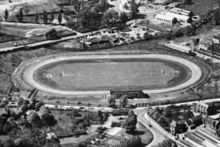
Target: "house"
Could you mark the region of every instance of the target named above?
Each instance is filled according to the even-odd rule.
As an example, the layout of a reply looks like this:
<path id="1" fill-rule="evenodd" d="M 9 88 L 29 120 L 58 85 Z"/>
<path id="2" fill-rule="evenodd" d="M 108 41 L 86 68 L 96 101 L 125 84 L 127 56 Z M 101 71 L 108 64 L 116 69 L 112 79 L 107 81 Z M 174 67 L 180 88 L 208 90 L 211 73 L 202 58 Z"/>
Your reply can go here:
<path id="1" fill-rule="evenodd" d="M 215 136 L 217 136 L 216 132 L 216 128 L 217 130 L 220 126 L 220 121 L 218 120 L 213 119 L 209 117 L 204 117 L 203 120 L 204 125 L 204 129 L 211 134 Z"/>
<path id="2" fill-rule="evenodd" d="M 56 137 L 55 133 L 49 132 L 51 133 L 47 133 L 46 135 L 46 139 L 50 140 L 53 139 L 57 139 L 57 135 Z"/>
<path id="3" fill-rule="evenodd" d="M 210 43 L 203 43 L 198 45 L 198 49 L 201 50 L 199 49 L 207 50 L 210 45 Z"/>
<path id="4" fill-rule="evenodd" d="M 207 50 L 214 54 L 218 54 L 219 56 L 220 52 L 220 44 L 212 44 L 208 46 Z"/>
<path id="5" fill-rule="evenodd" d="M 187 126 L 192 129 L 194 127 L 196 127 L 203 124 L 203 119 L 201 114 L 194 117 L 190 118 L 186 121 Z"/>
<path id="6" fill-rule="evenodd" d="M 214 103 L 207 104 L 202 102 L 195 104 L 192 108 L 193 111 L 196 112 L 207 115 L 212 115 L 216 113 L 217 109 L 217 108 L 214 104 Z"/>
<path id="7" fill-rule="evenodd" d="M 208 127 L 215 130 L 218 128 L 219 128 L 220 124 L 219 120 L 213 119 L 209 117 L 203 117 L 203 122 L 206 128 L 207 127 Z"/>
<path id="8" fill-rule="evenodd" d="M 183 121 L 177 121 L 173 120 L 170 124 L 170 133 L 175 136 L 178 134 L 183 133 L 187 131 L 187 126 L 185 122 L 186 121 L 181 120 Z"/>
<path id="9" fill-rule="evenodd" d="M 220 34 L 213 36 L 212 40 L 214 44 L 220 44 Z"/>

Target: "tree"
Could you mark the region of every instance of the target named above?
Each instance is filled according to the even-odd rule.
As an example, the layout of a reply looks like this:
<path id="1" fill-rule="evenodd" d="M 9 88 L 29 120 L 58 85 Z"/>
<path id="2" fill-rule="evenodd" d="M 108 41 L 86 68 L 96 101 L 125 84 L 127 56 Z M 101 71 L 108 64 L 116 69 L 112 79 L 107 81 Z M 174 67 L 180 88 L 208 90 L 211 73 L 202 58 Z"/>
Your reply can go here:
<path id="1" fill-rule="evenodd" d="M 40 102 L 37 102 L 35 106 L 35 110 L 38 111 L 40 110 L 40 107 L 44 105 L 44 102 L 42 101 L 38 101 Z"/>
<path id="2" fill-rule="evenodd" d="M 100 0 L 99 2 L 100 6 L 99 6 L 101 10 L 102 13 L 103 11 L 103 13 L 107 11 L 105 10 L 107 10 L 109 5 L 108 4 L 107 0 Z"/>
<path id="3" fill-rule="evenodd" d="M 32 111 L 30 112 L 29 113 L 29 114 L 27 118 L 27 121 L 34 125 L 37 125 L 39 123 L 40 119 L 40 117 L 36 112 Z"/>
<path id="4" fill-rule="evenodd" d="M 3 147 L 16 147 L 15 142 L 11 139 L 6 139 L 8 140 L 4 140 L 2 143 Z"/>
<path id="5" fill-rule="evenodd" d="M 147 32 L 144 34 L 144 39 L 146 40 L 150 40 L 154 38 L 155 37 Z"/>
<path id="6" fill-rule="evenodd" d="M 19 141 L 17 145 L 17 147 L 44 147 L 44 146 L 46 143 L 46 132 L 38 129 L 39 128 L 29 128 L 31 129 L 20 130 L 17 135 L 17 139 L 19 136 Z"/>
<path id="7" fill-rule="evenodd" d="M 139 12 L 139 5 L 134 2 L 133 2 L 129 5 L 131 5 L 131 12 L 130 10 L 131 16 L 132 18 L 136 18 L 136 17 Z"/>
<path id="8" fill-rule="evenodd" d="M 196 34 L 196 29 L 192 28 L 191 26 L 187 26 L 185 29 L 185 35 L 188 36 L 192 36 Z"/>
<path id="9" fill-rule="evenodd" d="M 180 30 L 179 29 L 173 32 L 173 36 L 177 37 L 181 37 L 185 34 Z"/>
<path id="10" fill-rule="evenodd" d="M 18 107 L 22 106 L 24 99 L 23 98 L 19 98 L 18 102 L 17 103 Z"/>
<path id="11" fill-rule="evenodd" d="M 120 17 L 120 21 L 125 23 L 128 19 L 127 15 L 123 12 L 124 13 L 121 13 Z"/>
<path id="12" fill-rule="evenodd" d="M 21 7 L 19 11 L 18 20 L 19 22 L 23 22 L 23 11 Z"/>
<path id="13" fill-rule="evenodd" d="M 119 15 L 118 12 L 114 11 L 109 11 L 111 12 L 107 12 L 103 15 L 101 24 L 103 28 L 108 27 L 113 27 L 117 26 L 120 21 Z"/>
<path id="14" fill-rule="evenodd" d="M 115 95 L 111 95 L 108 100 L 109 106 L 110 107 L 114 108 L 115 106 L 116 108 L 116 96 Z"/>
<path id="15" fill-rule="evenodd" d="M 164 33 L 164 37 L 168 40 L 171 40 L 172 38 L 172 33 L 173 35 L 172 31 L 167 31 Z"/>
<path id="16" fill-rule="evenodd" d="M 53 23 L 54 18 L 54 14 L 52 10 L 51 15 L 51 23 Z"/>
<path id="17" fill-rule="evenodd" d="M 152 147 L 178 147 L 175 141 L 174 141 L 170 139 L 165 139 L 167 140 L 163 140 L 163 142 L 158 144 L 158 145 Z"/>
<path id="18" fill-rule="evenodd" d="M 35 17 L 35 22 L 38 23 L 39 17 L 39 13 L 37 11 Z"/>
<path id="19" fill-rule="evenodd" d="M 60 9 L 58 16 L 58 21 L 60 25 L 62 21 L 62 13 Z"/>
<path id="20" fill-rule="evenodd" d="M 211 20 L 211 23 L 215 25 L 218 25 L 220 22 L 220 9 L 216 9 L 213 14 L 213 16 Z"/>
<path id="21" fill-rule="evenodd" d="M 47 24 L 48 22 L 47 11 L 44 10 L 43 14 L 43 18 L 44 24 Z"/>
<path id="22" fill-rule="evenodd" d="M 4 16 L 6 22 L 8 19 L 9 13 L 7 9 L 5 11 L 5 15 Z"/>
<path id="23" fill-rule="evenodd" d="M 57 124 L 57 120 L 55 119 L 53 115 L 46 113 L 47 114 L 43 114 L 41 117 L 44 123 L 48 126 L 53 126 Z"/>
<path id="24" fill-rule="evenodd" d="M 50 114 L 51 113 L 49 109 L 44 105 L 42 105 L 39 110 L 40 117 L 41 116 L 44 114 Z"/>
<path id="25" fill-rule="evenodd" d="M 192 1 L 193 0 L 184 0 L 184 4 L 190 4 Z"/>
<path id="26" fill-rule="evenodd" d="M 3 131 L 6 135 L 7 134 L 11 131 L 13 130 L 13 129 L 12 125 L 8 122 L 7 121 L 3 127 Z"/>
<path id="27" fill-rule="evenodd" d="M 126 119 L 123 125 L 123 126 L 126 130 L 126 132 L 133 132 L 136 128 L 137 121 L 137 117 L 133 111 L 131 109 L 130 111 L 127 118 Z"/>
<path id="28" fill-rule="evenodd" d="M 120 102 L 120 107 L 124 107 L 128 104 L 128 100 L 129 96 L 126 94 L 125 94 L 119 98 Z"/>

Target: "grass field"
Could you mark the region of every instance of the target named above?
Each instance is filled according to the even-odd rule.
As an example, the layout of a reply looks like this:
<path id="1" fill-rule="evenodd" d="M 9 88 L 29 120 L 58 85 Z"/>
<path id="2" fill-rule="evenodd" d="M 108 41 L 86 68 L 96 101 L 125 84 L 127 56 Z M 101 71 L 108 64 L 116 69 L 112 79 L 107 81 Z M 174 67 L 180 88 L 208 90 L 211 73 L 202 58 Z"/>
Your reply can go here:
<path id="1" fill-rule="evenodd" d="M 186 5 L 185 4 L 184 9 L 192 11 L 195 15 L 202 15 L 207 14 L 208 11 L 211 10 L 211 4 L 213 9 L 219 7 L 219 3 L 218 0 L 192 0 L 192 4 Z"/>
<path id="2" fill-rule="evenodd" d="M 133 60 L 129 59 L 117 60 L 108 59 L 106 60 L 94 60 L 72 61 L 70 60 L 57 62 L 46 65 L 38 69 L 34 74 L 34 78 L 36 81 L 48 86 L 58 89 L 67 90 L 130 90 L 138 90 L 159 88 L 170 87 L 184 82 L 190 78 L 190 70 L 186 67 L 174 62 L 156 59 L 137 59 Z"/>

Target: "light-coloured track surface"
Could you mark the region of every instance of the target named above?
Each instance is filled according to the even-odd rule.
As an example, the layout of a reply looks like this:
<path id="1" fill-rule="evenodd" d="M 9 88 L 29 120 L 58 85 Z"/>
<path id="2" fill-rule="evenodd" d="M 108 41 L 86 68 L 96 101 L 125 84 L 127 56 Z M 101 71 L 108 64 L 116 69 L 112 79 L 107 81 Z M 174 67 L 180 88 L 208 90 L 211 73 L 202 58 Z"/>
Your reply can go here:
<path id="1" fill-rule="evenodd" d="M 26 64 L 26 68 L 24 68 L 21 75 L 24 82 L 33 87 L 45 92 L 64 95 L 87 95 L 104 94 L 108 94 L 111 92 L 109 91 L 68 91 L 55 89 L 46 85 L 44 85 L 35 81 L 33 77 L 35 71 L 44 66 L 48 64 L 60 61 L 70 60 L 74 60 L 97 59 L 110 59 L 108 58 L 115 59 L 132 59 L 143 58 L 160 59 L 169 60 L 173 62 L 177 62 L 187 67 L 191 70 L 191 75 L 190 79 L 183 83 L 177 86 L 173 87 L 166 88 L 160 89 L 144 90 L 143 88 L 143 92 L 148 94 L 157 93 L 162 93 L 176 91 L 187 88 L 195 84 L 201 79 L 202 75 L 202 71 L 200 67 L 194 63 L 188 60 L 181 58 L 173 56 L 168 55 L 152 54 L 135 54 L 131 55 L 88 55 L 82 55 L 78 56 L 74 55 L 66 55 L 48 56 L 48 58 L 39 58 L 30 63 L 23 63 Z"/>

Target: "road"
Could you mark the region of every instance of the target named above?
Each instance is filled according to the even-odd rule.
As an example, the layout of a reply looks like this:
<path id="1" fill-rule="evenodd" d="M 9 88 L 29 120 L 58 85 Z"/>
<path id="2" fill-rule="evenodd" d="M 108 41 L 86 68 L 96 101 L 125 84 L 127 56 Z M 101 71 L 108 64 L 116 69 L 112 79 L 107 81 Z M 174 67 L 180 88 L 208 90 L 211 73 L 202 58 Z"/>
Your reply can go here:
<path id="1" fill-rule="evenodd" d="M 144 110 L 135 110 L 135 114 L 136 113 L 138 117 L 138 121 L 140 122 L 147 128 L 151 131 L 153 135 L 153 140 L 145 147 L 151 147 L 157 145 L 159 143 L 160 143 L 167 138 L 167 137 L 158 131 L 154 127 L 150 127 L 149 124 L 151 124 L 148 118 L 145 117 L 145 115 L 146 111 Z"/>
<path id="2" fill-rule="evenodd" d="M 147 111 L 142 109 L 143 110 L 136 110 L 134 111 L 138 117 L 138 121 L 139 121 L 145 125 L 152 133 L 154 137 L 153 141 L 146 147 L 150 147 L 156 145 L 164 140 L 169 138 L 169 139 L 173 140 L 181 147 L 188 147 L 180 142 L 181 141 L 175 140 L 175 137 L 166 131 L 154 120 L 149 116 L 147 115 Z M 151 127 L 149 127 L 149 125 L 150 123 Z"/>
<path id="3" fill-rule="evenodd" d="M 62 39 L 47 40 L 39 42 L 27 44 L 22 45 L 18 46 L 10 47 L 2 48 L 1 47 L 0 52 L 5 52 L 14 50 L 19 49 L 26 49 L 28 50 L 29 48 L 43 46 L 43 45 L 47 45 L 51 44 L 65 41 L 78 38 L 81 37 L 86 36 L 92 33 L 90 32 L 86 33 L 80 34 L 64 37 L 60 38 Z M 93 31 L 93 33 L 95 33 L 103 30 L 96 30 L 98 31 Z"/>

